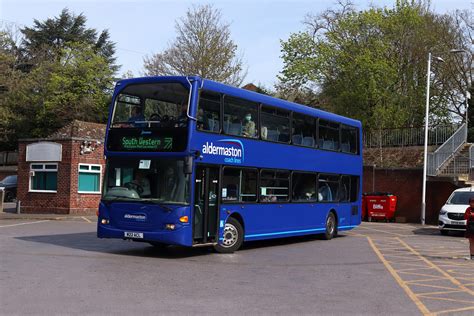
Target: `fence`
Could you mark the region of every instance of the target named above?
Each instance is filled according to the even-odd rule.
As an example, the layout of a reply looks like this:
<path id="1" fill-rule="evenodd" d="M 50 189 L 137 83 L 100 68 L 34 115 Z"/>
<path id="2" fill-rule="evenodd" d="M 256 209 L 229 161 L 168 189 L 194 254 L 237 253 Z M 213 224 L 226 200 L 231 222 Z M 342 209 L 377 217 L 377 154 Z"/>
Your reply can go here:
<path id="1" fill-rule="evenodd" d="M 392 147 L 419 146 L 424 146 L 424 135 L 425 131 L 423 126 L 418 128 L 383 129 L 379 130 L 366 130 L 363 134 L 363 143 L 365 148 Z M 428 146 L 437 146 L 442 144 L 448 140 L 459 127 L 458 125 L 448 125 L 446 126 L 438 126 L 429 129 L 428 136 Z"/>
<path id="2" fill-rule="evenodd" d="M 11 165 L 16 165 L 18 162 L 18 152 L 17 152 L 3 151 L 5 152 L 0 152 L 0 166 Z"/>
<path id="3" fill-rule="evenodd" d="M 458 150 L 466 143 L 467 139 L 467 124 L 462 124 L 457 131 L 448 138 L 444 144 L 440 146 L 437 150 L 432 153 L 428 153 L 427 166 L 427 174 L 434 176 L 440 174 L 441 168 L 450 159 L 454 158 Z"/>

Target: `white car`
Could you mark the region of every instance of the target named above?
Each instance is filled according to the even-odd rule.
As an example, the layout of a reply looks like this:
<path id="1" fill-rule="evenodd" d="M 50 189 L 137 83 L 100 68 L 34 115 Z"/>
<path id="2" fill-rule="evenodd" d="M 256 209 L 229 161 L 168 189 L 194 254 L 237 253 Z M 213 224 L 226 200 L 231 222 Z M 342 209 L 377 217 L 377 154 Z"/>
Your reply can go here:
<path id="1" fill-rule="evenodd" d="M 450 196 L 445 204 L 441 209 L 439 213 L 439 220 L 438 225 L 441 234 L 446 235 L 451 231 L 466 231 L 466 220 L 464 220 L 464 216 L 465 212 L 469 205 L 469 199 L 474 196 L 474 191 L 472 187 L 456 189 Z"/>

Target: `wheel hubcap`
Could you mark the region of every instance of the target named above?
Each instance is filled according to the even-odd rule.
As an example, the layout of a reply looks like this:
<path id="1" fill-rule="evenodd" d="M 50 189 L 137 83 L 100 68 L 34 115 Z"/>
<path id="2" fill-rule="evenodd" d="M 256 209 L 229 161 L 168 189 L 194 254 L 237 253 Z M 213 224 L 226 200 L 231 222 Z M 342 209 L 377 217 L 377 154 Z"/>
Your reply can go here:
<path id="1" fill-rule="evenodd" d="M 332 216 L 329 216 L 327 220 L 327 231 L 329 234 L 333 234 L 335 225 L 334 220 Z"/>
<path id="2" fill-rule="evenodd" d="M 226 223 L 224 228 L 224 232 L 223 237 L 222 246 L 227 248 L 231 247 L 236 244 L 236 243 L 238 239 L 238 232 L 235 226 L 231 225 L 233 224 Z"/>

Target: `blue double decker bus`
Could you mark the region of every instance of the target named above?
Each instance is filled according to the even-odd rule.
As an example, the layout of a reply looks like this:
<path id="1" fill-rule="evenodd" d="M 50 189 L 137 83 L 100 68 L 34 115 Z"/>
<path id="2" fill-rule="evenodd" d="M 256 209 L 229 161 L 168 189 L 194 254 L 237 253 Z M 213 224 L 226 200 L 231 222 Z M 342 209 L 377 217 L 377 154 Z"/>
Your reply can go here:
<path id="1" fill-rule="evenodd" d="M 323 111 L 197 77 L 150 77 L 121 80 L 116 85 L 107 126 L 105 149 L 106 165 L 101 203 L 99 207 L 98 238 L 116 238 L 147 242 L 153 245 L 212 246 L 219 252 L 234 252 L 246 241 L 321 233 L 327 240 L 333 238 L 338 232 L 351 229 L 360 224 L 361 219 L 362 147 L 360 122 Z"/>

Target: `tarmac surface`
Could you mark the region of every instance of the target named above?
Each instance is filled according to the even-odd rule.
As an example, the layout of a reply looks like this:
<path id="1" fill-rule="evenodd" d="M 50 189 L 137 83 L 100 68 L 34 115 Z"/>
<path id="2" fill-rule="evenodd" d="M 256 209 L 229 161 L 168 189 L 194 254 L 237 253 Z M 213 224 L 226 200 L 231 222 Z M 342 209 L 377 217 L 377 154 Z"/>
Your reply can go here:
<path id="1" fill-rule="evenodd" d="M 170 247 L 164 250 L 157 250 L 148 244 L 95 238 L 95 217 L 43 216 L 16 215 L 1 213 L 0 220 L 0 315 L 133 314 L 141 315 L 172 314 L 225 314 L 400 315 L 474 315 L 474 262 L 465 260 L 468 253 L 467 240 L 461 236 L 441 236 L 435 228 L 404 224 L 364 223 L 358 228 L 330 241 L 312 237 L 293 238 L 247 243 L 243 249 L 233 254 L 217 254 L 206 248 Z"/>

